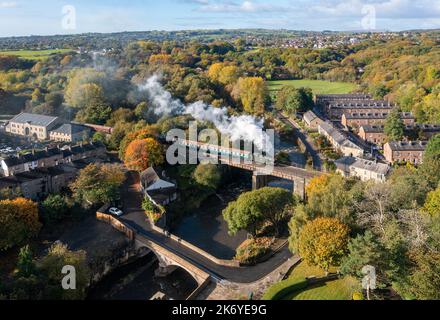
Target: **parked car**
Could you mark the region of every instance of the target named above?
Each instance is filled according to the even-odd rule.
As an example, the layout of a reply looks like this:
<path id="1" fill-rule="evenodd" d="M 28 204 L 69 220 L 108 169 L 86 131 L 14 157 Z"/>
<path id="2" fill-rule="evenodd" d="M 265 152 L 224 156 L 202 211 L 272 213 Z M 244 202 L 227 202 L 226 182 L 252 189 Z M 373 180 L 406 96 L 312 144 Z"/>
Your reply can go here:
<path id="1" fill-rule="evenodd" d="M 109 209 L 110 214 L 111 214 L 115 215 L 119 217 L 123 215 L 124 214 L 122 210 L 121 210 L 117 208 L 113 207 Z"/>

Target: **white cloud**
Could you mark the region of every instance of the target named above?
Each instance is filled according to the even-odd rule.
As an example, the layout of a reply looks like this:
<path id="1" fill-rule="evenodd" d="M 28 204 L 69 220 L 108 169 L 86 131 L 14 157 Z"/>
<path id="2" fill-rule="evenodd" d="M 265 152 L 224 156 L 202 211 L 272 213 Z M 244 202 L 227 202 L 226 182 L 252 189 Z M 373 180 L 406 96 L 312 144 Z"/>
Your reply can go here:
<path id="1" fill-rule="evenodd" d="M 198 11 L 206 12 L 227 13 L 253 13 L 281 11 L 285 10 L 286 8 L 268 3 L 260 3 L 253 1 L 244 1 L 240 3 L 234 2 L 214 2 L 204 1 L 205 3 L 198 8 Z"/>
<path id="2" fill-rule="evenodd" d="M 0 8 L 13 8 L 17 7 L 17 3 L 15 2 L 0 2 Z"/>

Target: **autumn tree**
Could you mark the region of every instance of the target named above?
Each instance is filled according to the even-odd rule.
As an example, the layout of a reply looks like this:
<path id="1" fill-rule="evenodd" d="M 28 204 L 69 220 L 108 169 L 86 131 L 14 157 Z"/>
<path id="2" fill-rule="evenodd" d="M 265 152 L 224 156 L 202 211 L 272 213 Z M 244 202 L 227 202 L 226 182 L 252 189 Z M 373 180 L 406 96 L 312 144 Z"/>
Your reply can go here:
<path id="1" fill-rule="evenodd" d="M 225 65 L 223 63 L 219 62 L 220 63 L 216 63 L 212 64 L 208 70 L 208 75 L 210 79 L 214 81 L 218 81 L 220 77 L 220 74 Z"/>
<path id="2" fill-rule="evenodd" d="M 69 75 L 65 92 L 65 99 L 67 104 L 73 107 L 81 109 L 88 105 L 90 102 L 103 101 L 104 97 L 104 93 L 102 84 L 105 80 L 106 75 L 102 72 L 99 72 L 91 68 L 86 68 L 84 69 L 74 69 Z"/>
<path id="3" fill-rule="evenodd" d="M 267 89 L 265 81 L 260 77 L 248 77 L 244 78 L 240 78 L 234 88 L 233 93 L 232 93 L 236 100 L 241 102 L 243 107 L 244 111 L 253 114 L 260 114 L 264 113 L 265 108 L 265 104 L 267 97 Z"/>
<path id="4" fill-rule="evenodd" d="M 440 186 L 435 190 L 430 192 L 427 196 L 426 202 L 425 203 L 424 208 L 427 212 L 433 216 L 436 215 L 440 216 Z"/>
<path id="5" fill-rule="evenodd" d="M 78 203 L 83 203 L 84 201 L 90 205 L 109 203 L 119 198 L 120 187 L 125 179 L 125 175 L 120 166 L 112 164 L 90 164 L 79 172 L 77 179 L 70 185 L 74 197 Z"/>
<path id="6" fill-rule="evenodd" d="M 299 255 L 310 265 L 318 266 L 327 271 L 328 271 L 331 266 L 337 266 L 346 253 L 349 236 L 349 228 L 345 225 L 341 223 L 335 218 L 318 218 L 307 223 L 301 230 L 299 238 Z"/>
<path id="7" fill-rule="evenodd" d="M 158 65 L 165 65 L 170 64 L 172 60 L 170 55 L 169 54 L 165 54 L 161 53 L 159 54 L 155 54 L 151 55 L 148 62 L 153 65 L 155 64 Z"/>
<path id="8" fill-rule="evenodd" d="M 122 137 L 120 137 L 119 148 L 119 158 L 124 159 L 127 148 L 130 144 L 132 142 L 136 140 L 140 140 L 148 138 L 156 138 L 159 134 L 157 127 L 153 126 L 148 126 L 138 130 L 133 130 L 132 126 L 128 125 L 123 127 L 124 129 L 121 133 Z M 112 134 L 112 139 L 115 138 L 113 134 L 117 135 L 117 131 Z M 126 130 L 129 130 L 127 134 Z"/>
<path id="9" fill-rule="evenodd" d="M 398 111 L 396 110 L 392 110 L 394 111 L 391 111 L 387 118 L 385 122 L 384 129 L 384 133 L 386 134 L 388 141 L 401 141 L 404 135 L 404 129 L 405 129 L 403 121 Z"/>
<path id="10" fill-rule="evenodd" d="M 164 161 L 163 147 L 158 141 L 153 138 L 148 138 L 144 139 L 138 139 L 131 142 L 128 146 L 125 153 L 124 161 L 127 167 L 133 170 L 143 171 L 147 169 L 148 167 L 161 165 Z"/>
<path id="11" fill-rule="evenodd" d="M 307 210 L 312 217 L 322 216 L 337 217 L 345 223 L 353 223 L 352 207 L 351 200 L 353 199 L 352 190 L 351 190 L 356 182 L 351 179 L 346 179 L 336 173 L 331 175 L 324 175 L 313 178 L 306 188 L 306 192 L 308 199 Z"/>
<path id="12" fill-rule="evenodd" d="M 17 198 L 13 200 L 6 200 L 0 201 L 0 250 L 5 250 L 21 244 L 24 242 L 37 235 L 41 227 L 41 225 L 38 219 L 38 208 L 36 203 L 28 199 L 22 198 Z"/>

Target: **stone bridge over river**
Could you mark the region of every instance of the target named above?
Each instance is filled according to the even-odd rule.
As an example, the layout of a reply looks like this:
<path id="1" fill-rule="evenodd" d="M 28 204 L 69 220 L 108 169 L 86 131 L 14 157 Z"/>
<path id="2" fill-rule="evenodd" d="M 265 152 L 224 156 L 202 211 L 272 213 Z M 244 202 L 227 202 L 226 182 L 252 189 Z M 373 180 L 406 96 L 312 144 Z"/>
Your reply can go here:
<path id="1" fill-rule="evenodd" d="M 118 218 L 106 213 L 108 208 L 101 208 L 96 215 L 97 219 L 110 224 L 116 229 L 124 233 L 133 243 L 141 254 L 143 250 L 152 252 L 158 257 L 159 267 L 156 272 L 156 276 L 165 276 L 178 268 L 182 268 L 194 278 L 200 286 L 189 298 L 194 298 L 211 280 L 218 283 L 250 284 L 265 278 L 269 274 L 291 259 L 292 255 L 286 244 L 280 245 L 271 258 L 255 266 L 246 267 L 240 266 L 238 262 L 233 260 L 222 260 L 212 256 L 191 244 L 173 235 L 167 234 L 160 229 L 150 224 L 141 206 L 142 200 L 142 193 L 139 182 L 139 173 L 130 172 L 123 196 L 124 200 L 124 216 Z"/>
<path id="2" fill-rule="evenodd" d="M 303 201 L 306 197 L 305 190 L 306 185 L 315 177 L 326 174 L 322 172 L 313 170 L 307 170 L 293 166 L 274 164 L 271 165 L 263 164 L 248 152 L 231 148 L 227 148 L 222 146 L 218 146 L 186 140 L 178 140 L 179 147 L 196 150 L 201 154 L 202 151 L 207 159 L 217 157 L 218 161 L 223 164 L 253 172 L 253 189 L 255 190 L 266 186 L 269 181 L 269 177 L 273 177 L 293 181 L 293 192 L 299 196 Z M 187 153 L 186 157 L 190 159 L 191 155 Z"/>

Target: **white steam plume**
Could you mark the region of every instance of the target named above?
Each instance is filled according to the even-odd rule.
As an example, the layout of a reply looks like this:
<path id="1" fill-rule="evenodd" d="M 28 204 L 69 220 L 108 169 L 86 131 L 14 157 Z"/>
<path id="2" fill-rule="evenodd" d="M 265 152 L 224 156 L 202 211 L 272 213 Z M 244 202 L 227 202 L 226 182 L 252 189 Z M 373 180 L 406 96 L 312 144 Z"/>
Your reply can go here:
<path id="1" fill-rule="evenodd" d="M 159 81 L 160 79 L 158 75 L 153 75 L 144 84 L 139 86 L 139 90 L 147 92 L 154 109 L 154 113 L 159 116 L 188 114 L 198 121 L 211 121 L 219 131 L 223 134 L 229 135 L 232 141 L 242 140 L 253 142 L 261 151 L 265 148 L 269 153 L 273 147 L 267 134 L 263 131 L 264 125 L 263 119 L 258 119 L 249 115 L 233 116 L 229 116 L 228 112 L 226 108 L 217 108 L 200 101 L 187 105 L 184 104 L 179 100 L 173 98 L 170 92 L 165 90 Z"/>

